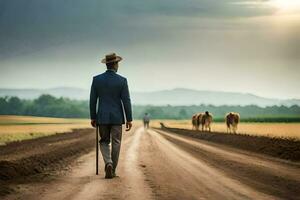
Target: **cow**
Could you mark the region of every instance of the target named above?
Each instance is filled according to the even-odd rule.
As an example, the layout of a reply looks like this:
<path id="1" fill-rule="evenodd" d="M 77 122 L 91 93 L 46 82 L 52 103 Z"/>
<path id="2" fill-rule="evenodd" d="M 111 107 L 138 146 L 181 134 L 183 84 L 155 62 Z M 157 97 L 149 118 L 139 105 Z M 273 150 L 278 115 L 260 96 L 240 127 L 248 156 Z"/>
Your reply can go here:
<path id="1" fill-rule="evenodd" d="M 197 113 L 193 115 L 192 118 L 192 130 L 199 130 L 199 127 L 201 124 L 202 117 L 204 113 Z"/>
<path id="2" fill-rule="evenodd" d="M 198 117 L 199 113 L 197 113 L 193 115 L 192 118 L 192 130 L 195 130 L 193 129 L 198 130 L 199 130 L 199 124 Z"/>
<path id="3" fill-rule="evenodd" d="M 207 131 L 211 132 L 211 124 L 213 120 L 213 118 L 212 114 L 207 111 L 205 113 L 201 113 L 201 117 L 199 119 L 202 127 L 202 131 L 209 130 Z"/>
<path id="4" fill-rule="evenodd" d="M 227 128 L 227 133 L 233 131 L 233 133 L 236 133 L 238 125 L 238 124 L 240 121 L 240 117 L 239 113 L 231 112 L 229 113 L 227 113 L 225 117 L 225 120 Z"/>

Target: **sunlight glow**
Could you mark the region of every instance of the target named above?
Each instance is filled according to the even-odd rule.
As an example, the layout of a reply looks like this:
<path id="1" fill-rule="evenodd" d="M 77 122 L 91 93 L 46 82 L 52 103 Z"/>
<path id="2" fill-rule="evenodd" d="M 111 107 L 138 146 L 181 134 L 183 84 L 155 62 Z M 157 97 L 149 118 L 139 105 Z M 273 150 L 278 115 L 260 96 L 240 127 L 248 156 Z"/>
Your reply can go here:
<path id="1" fill-rule="evenodd" d="M 300 0 L 271 0 L 269 3 L 275 7 L 281 12 L 286 13 L 298 11 L 300 11 Z"/>
<path id="2" fill-rule="evenodd" d="M 247 0 L 243 1 L 236 1 L 232 2 L 232 4 L 239 5 L 243 5 L 253 9 L 258 8 L 267 7 L 271 7 L 276 9 L 278 14 L 295 14 L 299 15 L 300 13 L 300 0 Z"/>

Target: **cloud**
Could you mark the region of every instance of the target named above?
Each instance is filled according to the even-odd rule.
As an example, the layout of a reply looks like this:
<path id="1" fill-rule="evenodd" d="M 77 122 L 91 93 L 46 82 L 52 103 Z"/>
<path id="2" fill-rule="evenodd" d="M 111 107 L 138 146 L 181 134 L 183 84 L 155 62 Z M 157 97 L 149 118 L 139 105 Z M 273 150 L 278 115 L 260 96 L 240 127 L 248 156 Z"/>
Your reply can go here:
<path id="1" fill-rule="evenodd" d="M 110 9 L 108 10 L 113 13 L 120 13 L 133 16 L 144 15 L 158 15 L 181 16 L 218 17 L 245 17 L 265 15 L 272 14 L 274 10 L 268 6 L 256 6 L 255 9 L 249 6 L 250 4 L 263 5 L 259 2 L 266 2 L 264 1 L 245 1 L 223 0 L 187 0 L 183 1 L 177 0 L 150 0 L 138 1 L 140 0 L 121 1 L 111 0 L 104 6 Z"/>
<path id="2" fill-rule="evenodd" d="M 161 31 L 157 29 L 166 26 L 171 29 L 172 24 L 183 27 L 195 18 L 235 18 L 265 15 L 271 14 L 272 10 L 264 7 L 253 9 L 241 4 L 234 4 L 234 0 L 184 0 L 146 0 L 142 1 L 138 0 L 111 0 L 107 1 L 103 0 L 91 0 L 87 1 L 79 0 L 46 0 L 42 1 L 38 0 L 28 0 L 24 1 L 14 0 L 0 0 L 0 26 L 2 30 L 0 33 L 0 39 L 1 45 L 0 56 L 2 59 L 35 51 L 49 47 L 53 47 L 71 43 L 84 42 L 91 38 L 94 40 L 102 40 L 98 43 L 104 45 L 106 41 L 117 39 L 121 37 L 130 39 L 134 33 L 127 28 L 136 28 L 140 37 L 149 35 L 142 29 L 153 31 Z M 182 22 L 176 23 L 177 18 Z"/>

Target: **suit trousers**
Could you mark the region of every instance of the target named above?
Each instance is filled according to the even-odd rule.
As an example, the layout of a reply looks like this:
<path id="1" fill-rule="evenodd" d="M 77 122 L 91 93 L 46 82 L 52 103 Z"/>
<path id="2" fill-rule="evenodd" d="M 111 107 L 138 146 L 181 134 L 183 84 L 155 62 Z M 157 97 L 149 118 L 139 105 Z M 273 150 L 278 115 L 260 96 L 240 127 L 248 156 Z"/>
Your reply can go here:
<path id="1" fill-rule="evenodd" d="M 115 170 L 117 166 L 119 158 L 120 149 L 121 145 L 122 133 L 122 125 L 99 125 L 100 139 L 99 144 L 100 142 L 100 149 L 105 165 L 109 163 L 113 164 L 113 169 Z"/>

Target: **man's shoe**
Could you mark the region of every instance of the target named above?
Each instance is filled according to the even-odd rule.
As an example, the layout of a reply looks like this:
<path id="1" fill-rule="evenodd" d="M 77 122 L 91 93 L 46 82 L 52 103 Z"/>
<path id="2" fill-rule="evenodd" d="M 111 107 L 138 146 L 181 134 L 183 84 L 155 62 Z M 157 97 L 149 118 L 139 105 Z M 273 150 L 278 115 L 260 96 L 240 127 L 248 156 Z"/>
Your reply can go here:
<path id="1" fill-rule="evenodd" d="M 111 163 L 108 163 L 105 168 L 106 175 L 105 176 L 106 179 L 110 179 L 113 178 L 113 167 Z"/>

